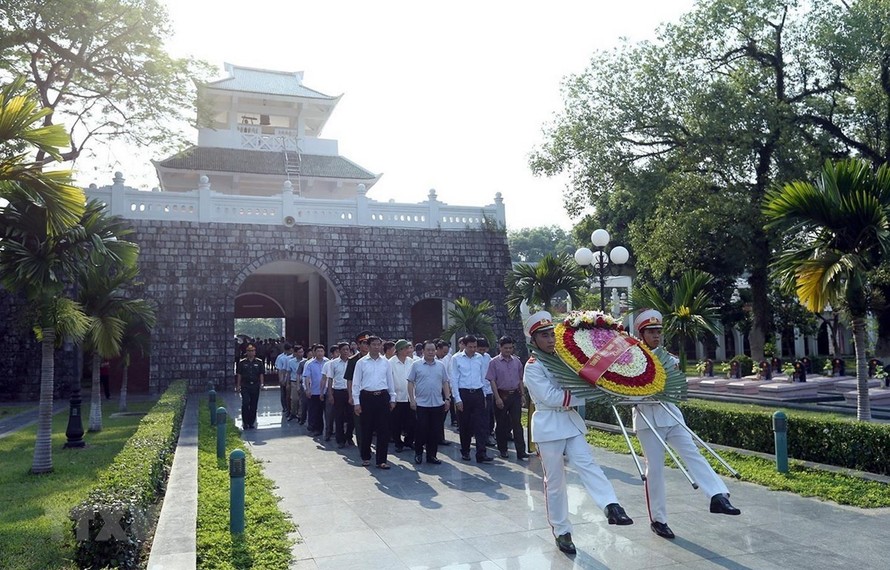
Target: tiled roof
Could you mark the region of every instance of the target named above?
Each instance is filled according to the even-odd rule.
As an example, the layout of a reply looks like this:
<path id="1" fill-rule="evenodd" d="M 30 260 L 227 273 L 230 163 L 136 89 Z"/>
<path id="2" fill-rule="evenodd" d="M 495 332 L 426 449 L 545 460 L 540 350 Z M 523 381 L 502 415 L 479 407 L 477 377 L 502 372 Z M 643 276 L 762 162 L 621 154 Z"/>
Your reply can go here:
<path id="1" fill-rule="evenodd" d="M 203 147 L 196 146 L 158 162 L 158 166 L 173 169 L 206 172 L 223 172 L 277 175 L 285 176 L 285 164 L 283 152 L 258 151 L 238 149 Z M 301 175 L 305 177 L 370 180 L 377 176 L 343 157 L 302 154 Z"/>
<path id="2" fill-rule="evenodd" d="M 285 72 L 242 67 L 226 64 L 226 69 L 231 77 L 209 82 L 206 86 L 225 90 L 273 95 L 294 96 L 309 98 L 333 100 L 337 98 L 319 92 L 302 85 L 302 72 Z"/>

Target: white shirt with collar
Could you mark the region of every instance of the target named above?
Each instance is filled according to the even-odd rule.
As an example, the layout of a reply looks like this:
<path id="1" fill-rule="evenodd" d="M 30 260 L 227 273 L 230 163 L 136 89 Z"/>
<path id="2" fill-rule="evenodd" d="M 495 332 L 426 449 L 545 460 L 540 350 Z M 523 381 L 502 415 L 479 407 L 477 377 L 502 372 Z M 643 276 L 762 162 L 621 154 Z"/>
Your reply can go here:
<path id="1" fill-rule="evenodd" d="M 407 377 L 415 360 L 409 356 L 402 363 L 397 355 L 388 360 L 392 369 L 396 396 L 396 402 L 408 402 L 408 396 Z"/>
<path id="2" fill-rule="evenodd" d="M 476 353 L 471 357 L 467 355 L 465 350 L 453 356 L 451 360 L 451 369 L 450 382 L 452 391 L 452 395 L 456 403 L 461 403 L 459 389 L 483 389 L 486 381 L 484 379 L 485 371 L 483 367 L 484 360 L 482 356 Z"/>
<path id="3" fill-rule="evenodd" d="M 392 368 L 388 360 L 381 353 L 376 359 L 367 354 L 356 362 L 352 386 L 353 400 L 357 406 L 360 401 L 360 394 L 362 390 L 373 392 L 387 390 L 390 395 L 390 401 L 394 403 L 396 399 L 396 395 Z"/>

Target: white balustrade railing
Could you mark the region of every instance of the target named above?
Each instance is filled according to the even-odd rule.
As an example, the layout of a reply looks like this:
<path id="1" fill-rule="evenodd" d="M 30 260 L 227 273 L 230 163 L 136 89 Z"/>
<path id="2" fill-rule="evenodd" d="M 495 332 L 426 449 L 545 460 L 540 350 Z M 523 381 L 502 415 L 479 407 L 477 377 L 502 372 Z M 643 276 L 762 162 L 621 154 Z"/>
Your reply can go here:
<path id="1" fill-rule="evenodd" d="M 114 185 L 99 188 L 93 185 L 86 189 L 87 198 L 103 202 L 111 213 L 129 219 L 133 219 L 286 225 L 370 226 L 398 228 L 432 228 L 456 230 L 506 227 L 503 200 L 500 193 L 496 194 L 494 203 L 483 207 L 451 206 L 438 201 L 434 190 L 430 190 L 427 201 L 412 204 L 374 201 L 367 198 L 364 185 L 360 185 L 356 198 L 352 200 L 315 199 L 295 196 L 290 181 L 284 183 L 281 194 L 273 196 L 257 196 L 222 194 L 212 191 L 206 177 L 202 176 L 198 189 L 185 192 L 140 191 L 124 185 L 123 175 L 115 172 Z"/>

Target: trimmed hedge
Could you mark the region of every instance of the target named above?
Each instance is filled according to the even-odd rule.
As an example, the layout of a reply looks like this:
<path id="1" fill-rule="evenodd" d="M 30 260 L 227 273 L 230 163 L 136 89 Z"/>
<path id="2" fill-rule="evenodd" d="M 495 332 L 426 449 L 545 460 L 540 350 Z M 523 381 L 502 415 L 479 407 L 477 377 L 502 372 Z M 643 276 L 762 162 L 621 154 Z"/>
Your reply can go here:
<path id="1" fill-rule="evenodd" d="M 169 472 L 185 409 L 188 388 L 184 381 L 173 382 L 149 413 L 142 419 L 136 432 L 127 442 L 110 466 L 99 475 L 98 483 L 85 500 L 71 510 L 72 529 L 76 542 L 75 560 L 80 568 L 99 568 L 112 567 L 129 569 L 139 567 L 143 546 L 154 523 L 157 499 L 161 495 Z"/>
<path id="2" fill-rule="evenodd" d="M 890 476 L 890 425 L 855 421 L 849 418 L 814 412 L 783 410 L 788 418 L 788 455 L 796 459 L 831 465 Z M 687 424 L 705 441 L 765 453 L 775 454 L 772 415 L 774 410 L 751 405 L 696 401 L 683 402 L 680 406 Z M 611 407 L 600 405 L 586 405 L 587 420 L 618 425 Z M 631 411 L 629 406 L 620 406 L 619 411 L 626 426 L 630 427 Z"/>

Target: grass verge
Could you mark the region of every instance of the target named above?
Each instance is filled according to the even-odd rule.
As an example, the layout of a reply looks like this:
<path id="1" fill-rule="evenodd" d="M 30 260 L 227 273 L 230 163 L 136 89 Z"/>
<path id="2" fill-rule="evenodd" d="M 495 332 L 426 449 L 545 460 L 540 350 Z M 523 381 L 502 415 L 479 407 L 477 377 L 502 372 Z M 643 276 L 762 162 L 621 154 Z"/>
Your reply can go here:
<path id="1" fill-rule="evenodd" d="M 67 412 L 53 416 L 52 439 L 54 472 L 42 475 L 29 474 L 36 435 L 36 426 L 31 426 L 0 439 L 0 517 L 0 567 L 19 570 L 74 569 L 74 539 L 69 518 L 69 510 L 86 497 L 94 485 L 100 472 L 110 464 L 136 430 L 142 418 L 138 416 L 111 417 L 118 407 L 106 405 L 103 409 L 103 430 L 98 433 L 87 433 L 83 436 L 88 446 L 82 449 L 66 450 L 62 447 L 66 441 L 65 432 L 68 420 Z M 155 402 L 135 402 L 130 404 L 131 411 L 147 412 Z"/>
<path id="2" fill-rule="evenodd" d="M 36 405 L 32 403 L 33 404 L 0 404 L 0 419 L 5 419 L 21 413 L 31 409 L 35 410 L 34 415 L 36 419 Z"/>
<path id="3" fill-rule="evenodd" d="M 256 568 L 264 570 L 287 569 L 291 563 L 293 539 L 288 536 L 296 527 L 278 507 L 279 498 L 273 494 L 274 483 L 263 476 L 261 463 L 253 458 L 248 445 L 240 439 L 240 435 L 232 420 L 228 421 L 226 435 L 226 458 L 218 459 L 216 455 L 216 426 L 211 426 L 207 400 L 203 399 L 199 406 L 198 511 L 197 518 L 197 568 L 219 570 Z M 235 448 L 246 451 L 247 474 L 245 478 L 245 534 L 235 536 L 229 532 L 230 479 L 228 469 L 228 457 Z"/>
<path id="4" fill-rule="evenodd" d="M 759 457 L 721 450 L 720 455 L 741 474 L 741 480 L 761 485 L 773 490 L 786 491 L 806 497 L 813 497 L 862 508 L 874 508 L 890 506 L 890 485 L 878 482 L 866 480 L 853 476 L 807 467 L 789 458 L 789 472 L 785 474 L 777 472 L 775 463 Z M 630 454 L 627 445 L 622 435 L 592 429 L 587 432 L 587 441 L 593 445 L 617 453 Z M 725 469 L 709 454 L 703 454 L 719 474 L 725 473 Z M 639 442 L 635 437 L 630 439 L 637 453 L 642 454 Z M 673 461 L 666 457 L 666 464 L 674 468 Z"/>

